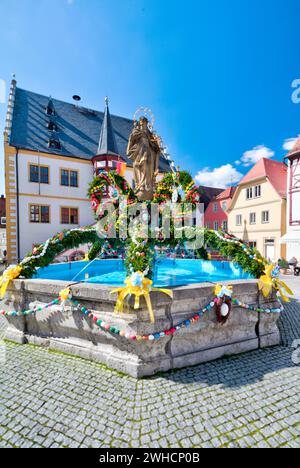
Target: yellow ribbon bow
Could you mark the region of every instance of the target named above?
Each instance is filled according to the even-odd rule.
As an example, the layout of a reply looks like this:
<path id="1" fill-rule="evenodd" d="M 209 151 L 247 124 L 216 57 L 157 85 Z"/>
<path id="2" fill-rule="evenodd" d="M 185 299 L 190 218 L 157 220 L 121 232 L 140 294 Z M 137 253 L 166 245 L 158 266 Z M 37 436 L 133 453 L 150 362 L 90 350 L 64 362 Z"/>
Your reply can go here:
<path id="1" fill-rule="evenodd" d="M 66 288 L 66 289 L 60 291 L 59 296 L 61 300 L 61 301 L 66 302 L 70 297 L 71 299 L 71 292 L 70 288 Z"/>
<path id="2" fill-rule="evenodd" d="M 18 266 L 12 266 L 6 269 L 3 274 L 0 278 L 0 299 L 3 299 L 5 295 L 8 286 L 10 282 L 11 281 L 19 277 L 21 273 L 22 269 L 22 267 L 17 265 Z"/>
<path id="3" fill-rule="evenodd" d="M 271 264 L 267 265 L 264 272 L 265 274 L 260 277 L 258 285 L 264 296 L 266 298 L 271 294 L 272 288 L 276 289 L 279 293 L 284 302 L 290 302 L 284 293 L 284 291 L 293 296 L 293 293 L 289 287 L 282 281 L 277 278 L 276 276 L 272 276 L 272 272 L 274 271 L 275 266 Z"/>
<path id="4" fill-rule="evenodd" d="M 62 310 L 63 311 L 65 310 L 65 306 L 68 300 L 70 300 L 72 297 L 72 293 L 69 287 L 65 289 L 60 291 L 59 296 L 61 302 Z"/>
<path id="5" fill-rule="evenodd" d="M 124 308 L 124 304 L 125 298 L 129 295 L 135 295 L 134 309 L 139 309 L 140 305 L 140 297 L 144 296 L 148 309 L 151 323 L 154 323 L 155 320 L 150 296 L 150 291 L 158 291 L 164 293 L 173 299 L 173 291 L 171 290 L 159 288 L 152 288 L 152 280 L 145 278 L 141 272 L 135 272 L 131 277 L 126 278 L 125 282 L 126 286 L 113 289 L 110 293 L 118 293 L 118 299 L 115 308 L 115 312 L 123 313 Z"/>
<path id="6" fill-rule="evenodd" d="M 222 297 L 227 296 L 231 298 L 233 293 L 233 289 L 232 286 L 228 286 L 217 284 L 215 288 L 214 293 L 217 297 Z"/>

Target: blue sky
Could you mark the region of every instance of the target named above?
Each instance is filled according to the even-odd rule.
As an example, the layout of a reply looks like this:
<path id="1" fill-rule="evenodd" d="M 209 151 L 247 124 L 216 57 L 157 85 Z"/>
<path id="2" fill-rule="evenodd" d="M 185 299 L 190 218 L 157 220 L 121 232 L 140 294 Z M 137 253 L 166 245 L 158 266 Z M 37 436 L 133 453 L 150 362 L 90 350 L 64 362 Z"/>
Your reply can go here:
<path id="1" fill-rule="evenodd" d="M 156 129 L 162 136 L 176 162 L 196 175 L 199 182 L 221 186 L 234 182 L 261 156 L 273 157 L 281 160 L 286 152 L 283 147 L 285 141 L 300 134 L 300 106 L 291 101 L 293 79 L 300 79 L 300 51 L 299 30 L 300 2 L 296 0 L 273 1 L 243 0 L 189 0 L 183 1 L 171 0 L 0 0 L 1 16 L 0 41 L 0 80 L 4 80 L 8 92 L 11 73 L 15 71 L 19 87 L 69 101 L 74 93 L 82 95 L 82 105 L 103 110 L 105 94 L 110 97 L 110 109 L 112 113 L 131 117 L 138 106 L 149 106 L 154 112 Z M 4 192 L 3 175 L 3 145 L 1 139 L 0 192 Z M 3 130 L 6 105 L 0 102 L 1 135 Z M 3 88 L 3 81 L 0 81 L 0 101 Z"/>

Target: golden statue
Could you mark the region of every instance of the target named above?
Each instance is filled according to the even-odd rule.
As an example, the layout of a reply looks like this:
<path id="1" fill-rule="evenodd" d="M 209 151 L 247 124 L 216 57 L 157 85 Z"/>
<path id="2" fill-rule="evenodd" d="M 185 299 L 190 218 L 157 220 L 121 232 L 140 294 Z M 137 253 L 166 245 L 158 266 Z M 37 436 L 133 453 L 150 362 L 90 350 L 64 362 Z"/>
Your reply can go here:
<path id="1" fill-rule="evenodd" d="M 135 185 L 134 190 L 137 196 L 140 201 L 152 200 L 155 188 L 156 180 L 156 176 L 158 175 L 159 161 L 161 150 L 159 137 L 150 131 L 147 117 L 142 116 L 139 120 L 137 125 L 133 129 L 130 135 L 128 143 L 127 152 L 128 157 L 133 161 L 134 181 Z"/>

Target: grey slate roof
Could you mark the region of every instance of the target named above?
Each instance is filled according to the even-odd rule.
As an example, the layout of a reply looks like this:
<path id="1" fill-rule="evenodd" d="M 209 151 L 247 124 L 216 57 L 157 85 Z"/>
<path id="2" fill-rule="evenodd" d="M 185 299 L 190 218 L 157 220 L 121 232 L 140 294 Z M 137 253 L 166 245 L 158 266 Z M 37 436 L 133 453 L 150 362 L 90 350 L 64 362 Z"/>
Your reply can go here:
<path id="1" fill-rule="evenodd" d="M 9 141 L 10 145 L 22 149 L 38 151 L 83 159 L 90 160 L 97 154 L 99 139 L 104 116 L 103 112 L 92 110 L 52 98 L 52 102 L 56 113 L 55 117 L 46 115 L 46 108 L 49 101 L 49 97 L 18 88 L 16 88 L 14 111 L 13 115 L 11 136 Z M 126 153 L 128 138 L 133 126 L 133 121 L 127 118 L 111 115 L 111 119 L 119 155 L 126 161 L 129 166 L 132 166 L 132 162 L 127 158 Z M 59 128 L 57 135 L 61 144 L 61 151 L 48 147 L 48 143 L 51 132 L 47 129 L 47 124 L 49 119 L 53 119 L 57 124 Z M 170 170 L 169 163 L 162 155 L 160 163 L 160 170 L 166 172 Z"/>
<path id="2" fill-rule="evenodd" d="M 98 148 L 97 155 L 105 155 L 109 154 L 114 155 L 119 155 L 115 137 L 108 106 L 108 101 L 106 97 L 106 106 L 102 125 L 101 130 L 99 144 Z"/>

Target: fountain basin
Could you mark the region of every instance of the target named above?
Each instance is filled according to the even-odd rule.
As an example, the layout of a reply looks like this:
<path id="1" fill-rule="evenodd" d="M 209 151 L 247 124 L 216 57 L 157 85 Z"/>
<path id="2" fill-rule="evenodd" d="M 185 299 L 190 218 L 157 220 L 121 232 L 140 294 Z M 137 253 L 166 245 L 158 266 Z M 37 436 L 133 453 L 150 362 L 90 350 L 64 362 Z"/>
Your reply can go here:
<path id="1" fill-rule="evenodd" d="M 9 317 L 8 339 L 21 343 L 28 343 L 44 346 L 50 349 L 97 361 L 117 370 L 137 378 L 152 375 L 158 372 L 197 364 L 230 355 L 279 344 L 280 338 L 276 323 L 280 314 L 269 314 L 250 311 L 234 306 L 228 322 L 223 325 L 217 323 L 215 309 L 206 312 L 197 322 L 173 335 L 167 336 L 156 341 L 131 341 L 118 335 L 100 329 L 90 318 L 85 316 L 78 310 L 73 310 L 68 305 L 63 312 L 60 305 L 30 316 Z M 111 287 L 103 285 L 86 283 L 72 286 L 73 296 L 102 320 L 130 334 L 142 335 L 155 333 L 168 329 L 189 318 L 214 299 L 214 285 L 206 283 L 173 287 L 174 299 L 158 292 L 150 293 L 156 320 L 154 324 L 150 324 L 148 312 L 142 298 L 141 309 L 118 315 L 114 313 L 116 294 L 110 294 Z M 45 304 L 58 297 L 60 291 L 69 283 L 61 281 L 34 279 L 32 280 L 15 280 L 10 286 L 7 310 L 24 310 L 36 305 Z M 278 307 L 275 294 L 266 299 L 258 292 L 257 280 L 247 280 L 224 282 L 233 286 L 234 296 L 244 303 L 267 308 Z"/>
<path id="2" fill-rule="evenodd" d="M 228 261 L 212 261 L 188 259 L 164 259 L 157 260 L 154 275 L 154 286 L 160 287 L 179 286 L 204 282 L 217 282 L 229 280 L 244 279 L 249 279 L 252 277 L 243 271 L 240 266 Z M 36 277 L 37 279 L 46 280 L 80 281 L 84 281 L 88 283 L 109 285 L 114 286 L 123 286 L 126 276 L 125 263 L 121 260 L 108 259 L 110 260 L 94 260 L 89 264 L 86 262 L 73 262 L 58 264 L 53 264 L 38 270 Z"/>

